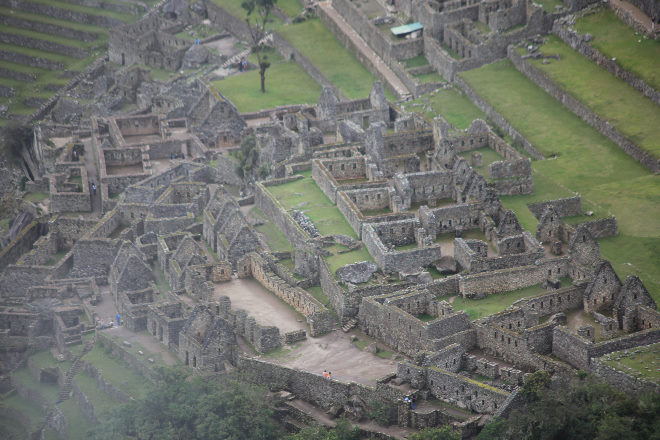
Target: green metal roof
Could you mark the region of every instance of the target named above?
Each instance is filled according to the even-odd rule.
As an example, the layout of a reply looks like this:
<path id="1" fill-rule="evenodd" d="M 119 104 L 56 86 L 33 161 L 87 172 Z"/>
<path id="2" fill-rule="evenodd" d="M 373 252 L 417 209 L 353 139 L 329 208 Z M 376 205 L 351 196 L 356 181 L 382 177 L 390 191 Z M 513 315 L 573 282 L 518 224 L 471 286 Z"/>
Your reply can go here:
<path id="1" fill-rule="evenodd" d="M 396 36 L 400 36 L 404 35 L 423 29 L 423 25 L 418 22 L 408 24 L 391 28 L 391 32 Z"/>

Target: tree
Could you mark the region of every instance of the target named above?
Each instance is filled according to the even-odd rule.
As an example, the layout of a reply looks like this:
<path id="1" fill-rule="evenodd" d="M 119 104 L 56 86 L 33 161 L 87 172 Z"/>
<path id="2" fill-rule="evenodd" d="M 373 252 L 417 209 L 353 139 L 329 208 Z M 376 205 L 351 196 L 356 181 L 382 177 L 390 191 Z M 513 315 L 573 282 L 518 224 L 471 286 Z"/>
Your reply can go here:
<path id="1" fill-rule="evenodd" d="M 142 399 L 126 403 L 113 412 L 92 434 L 91 438 L 102 440 L 143 439 L 158 439 L 169 440 L 179 439 L 202 440 L 224 439 L 241 440 L 275 440 L 279 435 L 272 418 L 273 410 L 266 396 L 266 390 L 227 379 L 218 379 L 211 377 L 198 376 L 190 380 L 187 374 L 180 370 L 172 369 L 160 369 L 157 386 Z"/>
<path id="2" fill-rule="evenodd" d="M 263 53 L 261 43 L 267 32 L 266 28 L 272 11 L 277 0 L 245 0 L 241 5 L 247 12 L 246 22 L 249 28 L 252 45 L 252 52 L 256 54 L 258 62 L 261 85 L 261 92 L 265 94 L 265 72 L 270 66 L 267 56 Z M 254 20 L 254 25 L 251 25 L 251 16 L 253 12 L 256 12 Z"/>
<path id="3" fill-rule="evenodd" d="M 8 158 L 15 162 L 20 162 L 23 152 L 29 149 L 32 141 L 32 127 L 28 125 L 20 124 L 16 122 L 12 122 L 3 129 L 2 136 L 2 148 Z"/>
<path id="4" fill-rule="evenodd" d="M 461 435 L 455 431 L 448 425 L 445 425 L 439 428 L 427 428 L 420 431 L 410 436 L 410 440 L 461 440 Z"/>
<path id="5" fill-rule="evenodd" d="M 334 428 L 329 430 L 321 426 L 316 426 L 304 428 L 296 434 L 290 435 L 284 438 L 284 440 L 358 440 L 360 437 L 360 430 L 356 426 L 352 426 L 348 420 L 344 419 L 340 419 Z"/>
<path id="6" fill-rule="evenodd" d="M 240 149 L 237 153 L 237 157 L 239 161 L 239 164 L 236 171 L 239 176 L 243 178 L 251 176 L 257 164 L 259 156 L 259 150 L 257 146 L 255 135 L 250 135 L 245 137 L 241 140 Z"/>

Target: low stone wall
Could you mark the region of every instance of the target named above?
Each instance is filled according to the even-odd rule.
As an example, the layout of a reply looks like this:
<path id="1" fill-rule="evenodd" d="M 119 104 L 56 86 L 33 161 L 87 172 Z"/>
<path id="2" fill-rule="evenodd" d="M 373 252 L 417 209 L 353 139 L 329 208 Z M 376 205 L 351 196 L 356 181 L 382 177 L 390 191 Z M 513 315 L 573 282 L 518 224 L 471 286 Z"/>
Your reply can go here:
<path id="1" fill-rule="evenodd" d="M 296 286 L 292 286 L 272 272 L 266 261 L 254 252 L 246 255 L 238 264 L 242 271 L 242 276 L 247 275 L 248 264 L 249 266 L 249 274 L 267 289 L 291 306 L 305 317 L 310 327 L 310 336 L 316 337 L 331 331 L 335 325 L 334 320 L 329 310 L 309 293 L 301 288 Z"/>
<path id="2" fill-rule="evenodd" d="M 41 21 L 35 21 L 2 15 L 0 18 L 0 24 L 48 34 L 61 36 L 67 38 L 89 42 L 94 40 L 98 37 L 96 33 L 83 31 L 48 23 Z"/>
<path id="3" fill-rule="evenodd" d="M 100 343 L 105 346 L 110 347 L 112 354 L 130 365 L 130 366 L 147 379 L 154 382 L 155 378 L 153 370 L 145 363 L 146 361 L 123 349 L 122 346 L 101 332 L 97 333 L 97 343 Z"/>
<path id="4" fill-rule="evenodd" d="M 263 353 L 277 348 L 281 346 L 280 335 L 280 329 L 274 326 L 263 326 L 257 323 L 255 318 L 248 315 L 245 310 L 239 310 L 235 311 L 231 310 L 231 302 L 228 297 L 223 296 L 219 298 L 220 306 L 220 316 L 225 319 L 238 335 L 243 337 L 259 352 Z"/>
<path id="5" fill-rule="evenodd" d="M 581 197 L 579 196 L 574 197 L 552 200 L 528 204 L 527 207 L 538 220 L 541 217 L 546 208 L 549 206 L 561 217 L 582 215 Z"/>
<path id="6" fill-rule="evenodd" d="M 0 251 L 0 272 L 8 266 L 8 265 L 16 263 L 20 257 L 31 249 L 34 242 L 42 235 L 43 227 L 35 221 L 33 221 L 20 232 L 12 242 L 11 242 Z"/>
<path id="7" fill-rule="evenodd" d="M 660 105 L 660 93 L 635 75 L 621 66 L 613 59 L 605 56 L 599 51 L 585 40 L 583 36 L 579 35 L 576 31 L 565 27 L 562 23 L 556 22 L 553 27 L 552 32 L 560 38 L 569 46 L 587 58 L 591 58 L 594 62 L 642 93 L 658 105 Z"/>
<path id="8" fill-rule="evenodd" d="M 536 84 L 587 123 L 596 129 L 611 140 L 629 155 L 641 163 L 655 173 L 660 173 L 660 159 L 655 157 L 650 153 L 640 148 L 622 134 L 609 123 L 596 114 L 588 107 L 579 101 L 555 83 L 542 72 L 522 58 L 513 46 L 510 46 L 507 51 L 508 57 L 516 68 Z"/>
<path id="9" fill-rule="evenodd" d="M 594 238 L 601 238 L 614 236 L 618 235 L 618 225 L 617 221 L 615 217 L 607 217 L 602 219 L 592 220 L 581 224 L 587 228 Z"/>
<path id="10" fill-rule="evenodd" d="M 122 21 L 116 18 L 103 15 L 90 14 L 76 11 L 69 9 L 65 9 L 42 3 L 33 2 L 28 0 L 0 0 L 0 5 L 8 8 L 17 9 L 26 12 L 50 16 L 55 18 L 104 27 L 110 27 L 122 25 Z"/>
<path id="11" fill-rule="evenodd" d="M 280 231 L 282 231 L 294 248 L 303 248 L 310 237 L 286 211 L 286 210 L 271 194 L 268 190 L 267 186 L 283 183 L 287 180 L 298 180 L 301 176 L 293 176 L 293 177 L 260 183 L 256 183 L 254 187 L 255 191 L 255 204 L 266 216 L 273 221 Z"/>
<path id="12" fill-rule="evenodd" d="M 635 394 L 641 392 L 651 391 L 656 393 L 660 392 L 660 385 L 656 383 L 637 378 L 622 371 L 605 364 L 603 360 L 599 358 L 595 358 L 591 360 L 591 365 L 593 373 L 600 377 L 616 389 L 624 391 L 631 394 Z"/>
<path id="13" fill-rule="evenodd" d="M 319 374 L 315 374 L 274 364 L 256 359 L 240 358 L 238 364 L 239 369 L 246 373 L 246 379 L 267 387 L 272 390 L 286 390 L 294 394 L 299 398 L 323 409 L 328 409 L 334 405 L 344 405 L 352 395 L 357 395 L 367 403 L 378 401 L 387 404 L 384 400 L 384 395 L 373 388 L 351 382 L 347 383 L 335 379 L 329 380 Z"/>
<path id="14" fill-rule="evenodd" d="M 568 259 L 564 258 L 556 258 L 558 259 L 545 260 L 531 266 L 517 267 L 461 276 L 459 283 L 460 293 L 465 297 L 471 297 L 477 294 L 495 294 L 501 292 L 509 291 L 531 286 L 542 283 L 549 278 L 548 271 L 552 271 L 552 274 L 568 274 L 566 264 Z"/>

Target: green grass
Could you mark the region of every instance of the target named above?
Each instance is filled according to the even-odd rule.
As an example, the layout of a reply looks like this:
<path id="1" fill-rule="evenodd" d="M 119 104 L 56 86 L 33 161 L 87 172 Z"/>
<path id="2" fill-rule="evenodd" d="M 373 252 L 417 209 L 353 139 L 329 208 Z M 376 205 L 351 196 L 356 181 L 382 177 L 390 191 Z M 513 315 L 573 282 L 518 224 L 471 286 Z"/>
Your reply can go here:
<path id="1" fill-rule="evenodd" d="M 255 228 L 264 235 L 266 242 L 273 252 L 288 252 L 293 250 L 290 242 L 287 238 L 271 220 L 266 217 L 261 210 L 255 206 L 249 213 L 265 222 Z"/>
<path id="2" fill-rule="evenodd" d="M 149 381 L 122 361 L 111 356 L 97 343 L 92 350 L 84 357 L 84 360 L 91 363 L 102 372 L 104 378 L 118 388 L 135 398 L 140 398 L 145 396 L 151 385 Z"/>
<path id="3" fill-rule="evenodd" d="M 660 90 L 660 41 L 642 38 L 630 27 L 626 25 L 608 8 L 604 8 L 594 14 L 588 15 L 577 20 L 574 27 L 579 33 L 590 33 L 595 38 L 589 43 L 609 58 L 616 58 L 617 64 L 634 74 L 656 90 Z"/>
<path id="4" fill-rule="evenodd" d="M 110 17 L 120 20 L 126 23 L 136 21 L 139 17 L 130 14 L 117 12 L 106 9 L 84 6 L 64 1 L 50 0 L 31 0 L 32 2 L 47 5 L 54 6 L 61 9 L 69 10 L 94 15 Z"/>
<path id="5" fill-rule="evenodd" d="M 276 4 L 284 13 L 290 17 L 294 17 L 303 10 L 303 6 L 301 4 L 299 0 L 278 0 Z"/>
<path id="6" fill-rule="evenodd" d="M 69 251 L 67 250 L 63 250 L 57 252 L 53 255 L 46 261 L 45 265 L 49 266 L 53 266 L 57 264 Z"/>
<path id="7" fill-rule="evenodd" d="M 221 93 L 234 103 L 240 112 L 252 112 L 284 105 L 307 103 L 312 104 L 318 101 L 322 88 L 312 77 L 308 75 L 298 63 L 290 61 L 275 63 L 266 71 L 265 93 L 261 93 L 260 86 L 260 76 L 257 69 L 231 76 L 225 79 L 216 81 L 212 83 Z"/>
<path id="8" fill-rule="evenodd" d="M 472 165 L 471 156 L 473 152 L 482 153 L 482 166 L 477 167 L 473 166 L 475 170 L 485 177 L 489 178 L 490 176 L 489 172 L 488 165 L 494 162 L 504 160 L 504 158 L 497 153 L 497 152 L 489 147 L 481 147 L 481 148 L 464 152 L 458 155 L 464 158 Z"/>
<path id="9" fill-rule="evenodd" d="M 92 426 L 74 399 L 69 399 L 57 405 L 65 417 L 67 422 L 67 432 L 70 439 L 83 439 L 88 438 L 87 433 L 92 427 Z"/>
<path id="10" fill-rule="evenodd" d="M 562 42 L 558 37 L 550 35 L 548 41 L 539 48 L 546 55 L 559 54 L 561 61 L 553 60 L 548 64 L 543 64 L 541 60 L 530 59 L 529 62 L 578 100 L 604 119 L 638 146 L 660 159 L 660 143 L 658 139 L 658 127 L 660 127 L 660 107 L 623 81 L 612 75 Z"/>
<path id="11" fill-rule="evenodd" d="M 88 398 L 94 407 L 94 414 L 101 420 L 103 420 L 105 415 L 110 411 L 118 407 L 121 404 L 110 397 L 110 395 L 100 390 L 97 385 L 96 380 L 86 373 L 82 372 L 75 376 L 75 382 L 81 390 Z"/>
<path id="12" fill-rule="evenodd" d="M 341 234 L 356 238 L 356 234 L 338 209 L 319 188 L 311 177 L 311 171 L 300 172 L 305 178 L 279 185 L 266 188 L 287 210 L 298 209 L 304 212 L 317 227 L 321 235 L 332 235 Z M 363 247 L 347 253 L 333 252 L 333 255 L 326 258 L 332 272 L 344 265 L 360 261 L 374 261 L 367 250 Z"/>
<path id="13" fill-rule="evenodd" d="M 430 94 L 424 95 L 404 105 L 406 110 L 416 112 L 422 114 L 430 120 L 439 115 L 443 116 L 446 120 L 461 130 L 468 128 L 474 119 L 480 118 L 486 120 L 486 115 L 459 91 L 453 88 L 440 90 L 431 97 Z M 424 106 L 416 106 L 413 104 L 424 104 Z M 429 111 L 425 110 L 430 106 Z"/>
<path id="14" fill-rule="evenodd" d="M 28 431 L 32 432 L 42 426 L 45 419 L 44 410 L 36 404 L 23 398 L 16 393 L 5 399 L 0 401 L 1 405 L 20 412 L 24 416 L 29 419 L 30 426 L 27 427 Z M 15 419 L 12 423 L 18 423 Z"/>
<path id="15" fill-rule="evenodd" d="M 548 290 L 542 289 L 540 285 L 532 286 L 508 292 L 492 294 L 482 299 L 474 299 L 464 298 L 458 295 L 451 304 L 455 311 L 466 311 L 472 320 L 478 319 L 504 310 L 516 301 L 528 297 L 548 293 Z M 567 278 L 562 278 L 562 287 L 569 285 L 571 281 Z"/>
<path id="16" fill-rule="evenodd" d="M 612 214 L 617 217 L 619 236 L 600 240 L 602 256 L 610 261 L 620 277 L 634 274 L 641 278 L 656 301 L 660 303 L 660 201 L 660 177 L 654 175 L 594 129 L 589 126 L 536 86 L 506 60 L 461 74 L 466 81 L 540 151 L 547 156 L 556 155 L 553 159 L 533 162 L 535 195 L 500 197 L 505 206 L 515 211 L 523 227 L 534 233 L 537 221 L 526 207 L 526 203 L 571 196 L 578 193 L 582 196 L 583 210 L 593 210 L 598 218 Z"/>
<path id="17" fill-rule="evenodd" d="M 427 322 L 435 320 L 438 317 L 426 314 L 420 314 L 422 315 L 417 315 L 416 318 L 424 322 Z"/>
<path id="18" fill-rule="evenodd" d="M 329 30 L 317 19 L 312 19 L 299 24 L 284 27 L 277 30 L 287 41 L 293 45 L 306 57 L 333 83 L 350 99 L 366 98 L 369 94 L 372 84 L 376 79 L 357 59 L 352 53 L 345 49 Z"/>
<path id="19" fill-rule="evenodd" d="M 409 68 L 425 66 L 429 64 L 428 60 L 427 59 L 424 55 L 425 54 L 421 54 L 419 55 L 414 57 L 400 62 L 404 63 L 406 68 Z"/>
<path id="20" fill-rule="evenodd" d="M 651 381 L 656 383 L 660 383 L 660 343 L 657 343 L 649 345 L 611 353 L 605 356 L 603 360 L 605 364 L 639 378 Z"/>
<path id="21" fill-rule="evenodd" d="M 556 11 L 555 6 L 565 6 L 563 2 L 559 0 L 535 0 L 535 2 L 541 5 L 544 11 L 549 12 L 551 13 Z"/>
<path id="22" fill-rule="evenodd" d="M 3 15 L 27 20 L 56 25 L 63 27 L 86 32 L 94 33 L 98 35 L 103 34 L 108 34 L 108 29 L 98 26 L 79 23 L 67 20 L 59 19 L 43 15 L 21 11 L 18 10 L 0 6 L 0 14 Z"/>
<path id="23" fill-rule="evenodd" d="M 419 83 L 430 83 L 443 82 L 446 80 L 437 72 L 430 72 L 430 73 L 413 76 L 418 80 Z"/>
<path id="24" fill-rule="evenodd" d="M 48 198 L 49 194 L 44 192 L 31 192 L 33 193 L 28 193 L 24 196 L 24 200 L 31 202 L 37 203 L 42 201 L 47 198 Z"/>

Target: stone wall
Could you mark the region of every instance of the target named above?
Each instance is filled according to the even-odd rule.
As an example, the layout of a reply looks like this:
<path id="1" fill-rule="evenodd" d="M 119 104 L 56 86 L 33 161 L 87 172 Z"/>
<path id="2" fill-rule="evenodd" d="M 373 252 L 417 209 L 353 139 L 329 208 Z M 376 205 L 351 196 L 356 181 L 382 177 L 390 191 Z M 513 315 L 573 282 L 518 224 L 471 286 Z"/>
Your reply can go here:
<path id="1" fill-rule="evenodd" d="M 238 264 L 241 276 L 251 276 L 266 288 L 291 306 L 305 317 L 310 327 L 310 336 L 316 337 L 331 331 L 334 327 L 334 320 L 329 310 L 318 301 L 311 294 L 299 287 L 290 285 L 274 273 L 273 273 L 265 260 L 255 253 L 250 253 L 240 260 Z"/>
<path id="2" fill-rule="evenodd" d="M 23 0 L 19 1 L 13 0 L 0 0 L 0 6 L 6 7 L 40 15 L 45 15 L 64 20 L 66 20 L 98 26 L 107 27 L 122 25 L 122 21 L 116 18 L 103 15 L 99 15 L 80 12 L 70 9 L 66 9 L 46 4 Z"/>
<path id="3" fill-rule="evenodd" d="M 480 294 L 491 294 L 519 289 L 542 283 L 549 278 L 549 270 L 553 274 L 558 274 L 562 276 L 568 275 L 566 258 L 556 258 L 556 259 L 540 261 L 538 265 L 536 264 L 530 266 L 516 267 L 474 274 L 469 274 L 461 276 L 459 284 L 461 294 L 465 297 L 470 297 Z"/>
<path id="4" fill-rule="evenodd" d="M 490 121 L 491 121 L 507 134 L 513 138 L 514 142 L 520 143 L 528 154 L 536 160 L 540 160 L 545 159 L 543 155 L 528 141 L 501 115 L 469 86 L 463 79 L 458 76 L 454 78 L 454 82 L 467 96 L 472 102 L 484 112 Z"/>
<path id="5" fill-rule="evenodd" d="M 278 228 L 287 238 L 295 248 L 304 247 L 307 241 L 310 237 L 286 211 L 286 210 L 271 194 L 266 187 L 272 184 L 283 183 L 286 181 L 298 180 L 301 176 L 293 176 L 285 180 L 279 179 L 278 180 L 255 184 L 255 205 L 264 213 L 266 217 L 272 220 Z"/>
<path id="6" fill-rule="evenodd" d="M 231 302 L 229 298 L 225 296 L 221 296 L 217 308 L 219 312 L 219 316 L 226 320 L 236 333 L 246 339 L 258 352 L 263 353 L 276 349 L 282 345 L 279 328 L 272 326 L 263 326 L 258 323 L 254 317 L 249 316 L 245 310 L 231 310 Z"/>
<path id="7" fill-rule="evenodd" d="M 660 172 L 660 159 L 655 157 L 650 153 L 640 148 L 622 134 L 609 123 L 596 114 L 588 107 L 579 101 L 555 83 L 541 71 L 529 63 L 511 46 L 507 52 L 508 57 L 516 68 L 524 74 L 532 81 L 591 126 L 595 128 L 611 140 L 629 155 L 641 163 L 655 173 Z"/>
<path id="8" fill-rule="evenodd" d="M 562 23 L 558 21 L 554 25 L 552 31 L 568 45 L 575 50 L 584 56 L 591 59 L 598 65 L 639 91 L 660 106 L 660 92 L 659 92 L 619 64 L 614 59 L 607 57 L 586 41 L 583 36 L 579 35 L 575 30 L 568 28 Z"/>
<path id="9" fill-rule="evenodd" d="M 352 382 L 346 383 L 335 379 L 329 380 L 325 378 L 320 374 L 315 374 L 274 364 L 256 359 L 240 358 L 238 365 L 241 370 L 247 372 L 246 377 L 253 382 L 267 387 L 272 390 L 287 390 L 303 400 L 323 409 L 328 409 L 334 405 L 344 405 L 352 395 L 356 395 L 366 402 L 378 401 L 388 404 L 383 393 L 379 393 L 376 389 Z"/>
<path id="10" fill-rule="evenodd" d="M 499 256 L 492 257 L 486 256 L 470 248 L 470 241 L 466 241 L 461 238 L 454 239 L 454 259 L 459 263 L 461 268 L 472 273 L 486 272 L 523 266 L 529 266 L 544 258 L 544 252 L 542 247 L 533 246 L 534 241 L 526 230 L 522 235 L 513 236 L 507 237 L 497 242 L 499 252 Z M 505 244 L 510 244 L 513 243 L 521 246 L 516 248 L 516 253 L 506 253 Z"/>
<path id="11" fill-rule="evenodd" d="M 16 263 L 20 257 L 31 249 L 34 243 L 46 230 L 42 225 L 34 221 L 27 226 L 17 235 L 15 239 L 6 246 L 0 251 L 0 272 L 8 266 L 8 265 Z"/>
<path id="12" fill-rule="evenodd" d="M 434 397 L 466 409 L 479 413 L 494 413 L 509 398 L 509 393 L 463 376 L 435 367 L 419 367 L 406 363 L 398 363 L 397 376 L 402 378 L 416 388 L 427 387 Z"/>
<path id="13" fill-rule="evenodd" d="M 633 394 L 650 391 L 657 393 L 660 392 L 660 386 L 656 383 L 638 378 L 605 364 L 602 358 L 593 358 L 591 361 L 592 372 L 607 382 L 614 388 L 618 390 Z"/>
<path id="14" fill-rule="evenodd" d="M 537 219 L 540 219 L 545 210 L 549 206 L 561 217 L 582 215 L 581 196 L 577 196 L 575 197 L 565 198 L 528 204 L 527 207 Z"/>

